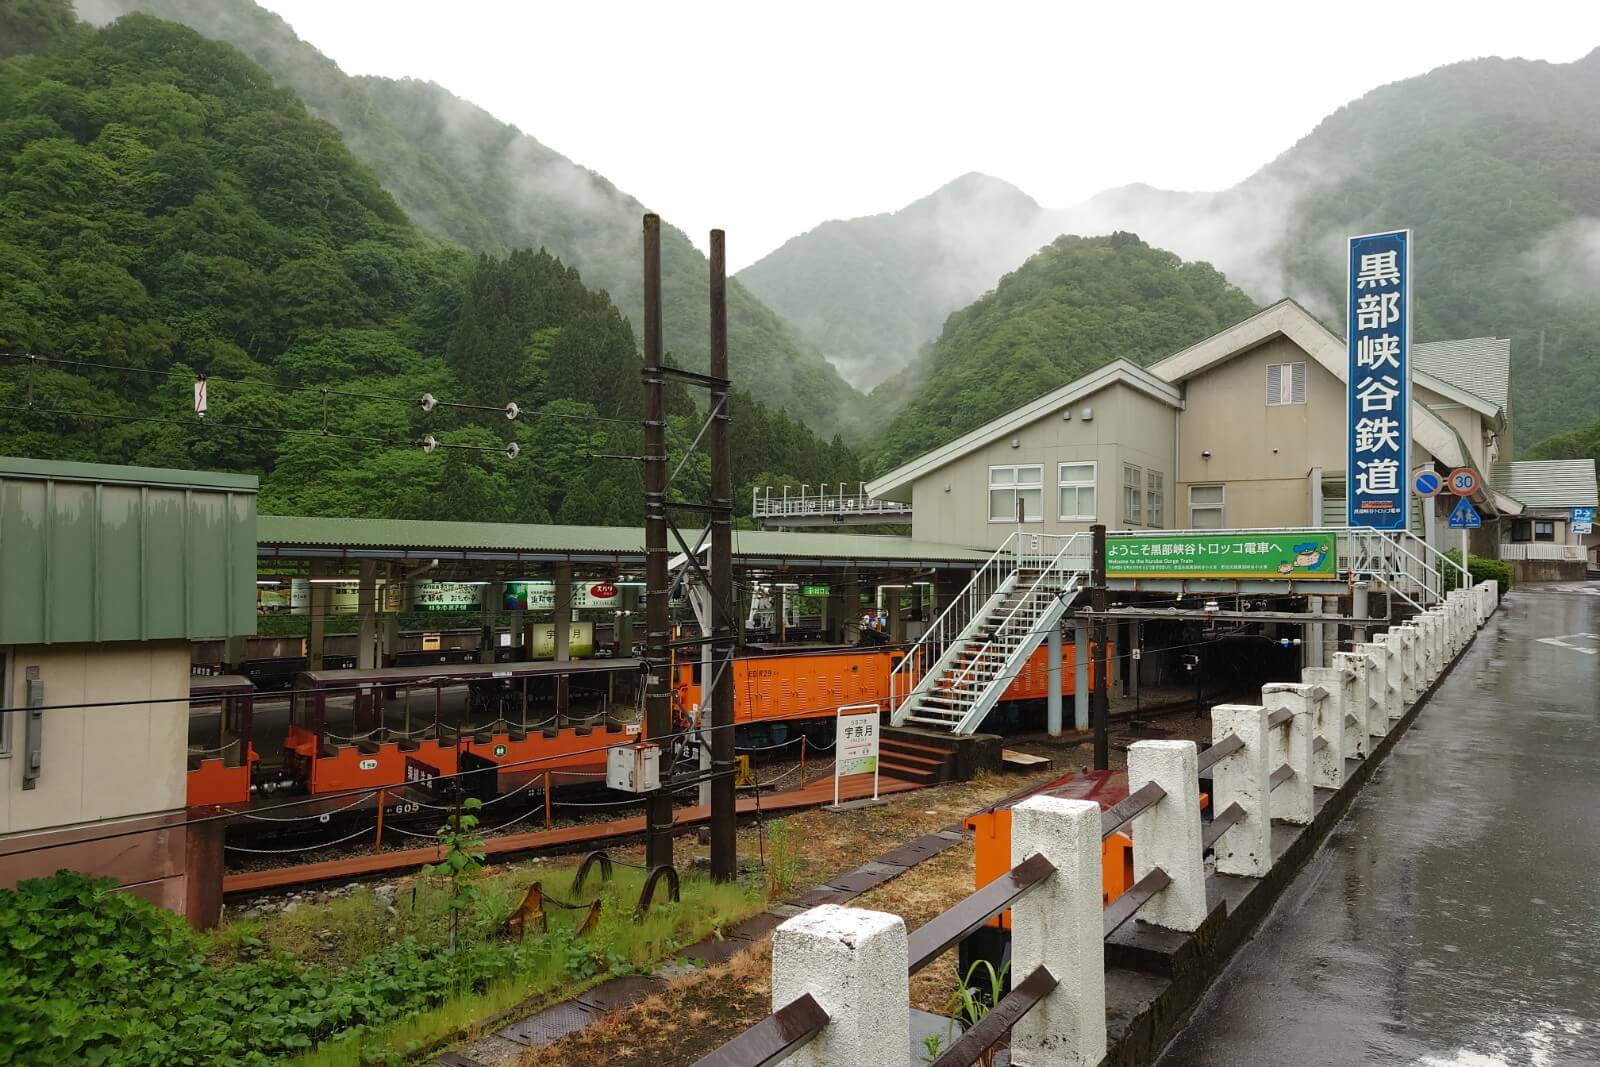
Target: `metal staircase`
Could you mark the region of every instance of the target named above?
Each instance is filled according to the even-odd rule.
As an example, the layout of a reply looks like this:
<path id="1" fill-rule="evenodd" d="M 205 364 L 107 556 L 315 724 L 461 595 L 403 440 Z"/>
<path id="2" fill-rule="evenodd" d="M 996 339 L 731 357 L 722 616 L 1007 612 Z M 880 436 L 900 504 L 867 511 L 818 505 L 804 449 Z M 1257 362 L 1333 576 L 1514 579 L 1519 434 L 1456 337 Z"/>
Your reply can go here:
<path id="1" fill-rule="evenodd" d="M 1090 535 L 1057 536 L 1017 532 L 1011 535 L 900 662 L 891 676 L 892 725 L 910 724 L 960 734 L 972 734 L 1075 599 L 1089 574 Z"/>

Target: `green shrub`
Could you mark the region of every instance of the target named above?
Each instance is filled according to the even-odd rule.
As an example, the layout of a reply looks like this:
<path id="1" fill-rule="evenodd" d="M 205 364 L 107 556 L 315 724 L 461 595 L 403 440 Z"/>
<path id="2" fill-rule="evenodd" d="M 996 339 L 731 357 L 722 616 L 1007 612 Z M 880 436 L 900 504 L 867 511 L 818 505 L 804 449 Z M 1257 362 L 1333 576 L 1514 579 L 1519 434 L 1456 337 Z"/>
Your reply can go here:
<path id="1" fill-rule="evenodd" d="M 1511 590 L 1514 584 L 1514 571 L 1510 564 L 1499 560 L 1469 554 L 1467 568 L 1473 584 L 1491 580 L 1498 581 L 1501 595 Z M 1446 589 L 1457 588 L 1460 575 L 1454 568 L 1445 568 L 1445 576 Z M 1445 556 L 1458 566 L 1460 562 L 1460 551 L 1456 549 L 1446 551 Z"/>

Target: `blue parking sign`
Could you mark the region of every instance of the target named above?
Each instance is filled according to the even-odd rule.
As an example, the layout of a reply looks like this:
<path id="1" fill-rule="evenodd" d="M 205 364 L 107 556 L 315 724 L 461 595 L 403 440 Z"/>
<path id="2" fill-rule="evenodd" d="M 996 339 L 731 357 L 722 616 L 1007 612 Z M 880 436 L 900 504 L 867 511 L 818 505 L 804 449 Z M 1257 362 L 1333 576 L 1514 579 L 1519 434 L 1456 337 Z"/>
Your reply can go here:
<path id="1" fill-rule="evenodd" d="M 1588 534 L 1593 532 L 1594 513 L 1596 509 L 1592 507 L 1573 507 L 1571 518 L 1571 532 L 1575 534 Z"/>

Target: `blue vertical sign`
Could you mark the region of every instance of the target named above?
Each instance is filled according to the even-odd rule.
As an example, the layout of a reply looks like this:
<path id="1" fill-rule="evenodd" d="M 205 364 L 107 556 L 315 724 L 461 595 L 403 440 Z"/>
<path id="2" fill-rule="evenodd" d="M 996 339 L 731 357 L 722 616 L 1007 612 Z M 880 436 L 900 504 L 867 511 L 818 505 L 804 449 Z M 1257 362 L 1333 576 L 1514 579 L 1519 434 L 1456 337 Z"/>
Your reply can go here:
<path id="1" fill-rule="evenodd" d="M 1407 525 L 1411 392 L 1409 230 L 1350 238 L 1348 258 L 1348 292 L 1347 521 L 1350 526 L 1403 531 Z"/>

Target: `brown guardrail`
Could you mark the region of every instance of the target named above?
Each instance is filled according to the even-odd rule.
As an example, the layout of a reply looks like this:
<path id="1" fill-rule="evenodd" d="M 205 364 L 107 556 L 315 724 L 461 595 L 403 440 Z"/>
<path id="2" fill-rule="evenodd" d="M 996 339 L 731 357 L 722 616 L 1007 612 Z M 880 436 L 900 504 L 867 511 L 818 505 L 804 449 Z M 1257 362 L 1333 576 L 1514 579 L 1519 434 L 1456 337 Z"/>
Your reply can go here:
<path id="1" fill-rule="evenodd" d="M 1033 970 L 946 1051 L 933 1061 L 932 1067 L 968 1067 L 979 1060 L 987 1050 L 1004 1037 L 1026 1013 L 1057 986 L 1058 980 L 1041 964 Z"/>
<path id="2" fill-rule="evenodd" d="M 1244 818 L 1247 812 L 1241 805 L 1235 802 L 1214 817 L 1212 821 L 1204 827 L 1202 835 L 1202 851 L 1210 849 L 1225 832 Z"/>
<path id="3" fill-rule="evenodd" d="M 1295 777 L 1295 772 L 1292 766 L 1285 764 L 1276 769 L 1270 776 L 1269 785 L 1269 789 L 1274 789 Z"/>
<path id="4" fill-rule="evenodd" d="M 1101 827 L 1102 840 L 1116 832 L 1142 812 L 1159 801 L 1167 795 L 1165 790 L 1155 782 L 1149 782 L 1102 812 Z"/>
<path id="5" fill-rule="evenodd" d="M 763 1019 L 729 1042 L 696 1061 L 694 1067 L 762 1067 L 779 1062 L 816 1036 L 828 1023 L 829 1015 L 809 993 L 804 995 Z"/>
<path id="6" fill-rule="evenodd" d="M 1198 757 L 1198 769 L 1202 772 L 1208 769 L 1221 760 L 1241 750 L 1245 746 L 1243 741 L 1237 734 L 1231 733 L 1220 741 L 1201 752 Z"/>
<path id="7" fill-rule="evenodd" d="M 908 937 L 908 973 L 915 973 L 1005 909 L 1054 872 L 1056 868 L 1042 854 L 1035 854 L 923 925 Z"/>
<path id="8" fill-rule="evenodd" d="M 1171 883 L 1171 878 L 1163 868 L 1155 867 L 1108 906 L 1104 912 L 1104 936 L 1108 937 L 1133 916 L 1152 897 Z"/>
<path id="9" fill-rule="evenodd" d="M 1283 725 L 1291 720 L 1293 716 L 1293 712 L 1289 709 L 1285 708 L 1281 708 L 1269 714 L 1268 723 L 1268 729 L 1276 728 Z"/>

